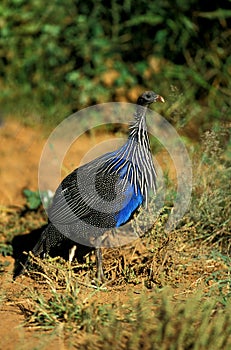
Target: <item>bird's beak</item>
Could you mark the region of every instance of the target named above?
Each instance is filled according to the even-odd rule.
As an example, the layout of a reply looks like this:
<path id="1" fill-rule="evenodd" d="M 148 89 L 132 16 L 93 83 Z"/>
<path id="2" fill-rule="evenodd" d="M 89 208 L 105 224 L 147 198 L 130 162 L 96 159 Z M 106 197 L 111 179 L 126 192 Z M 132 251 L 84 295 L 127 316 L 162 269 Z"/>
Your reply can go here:
<path id="1" fill-rule="evenodd" d="M 160 102 L 164 103 L 165 101 L 163 97 L 159 95 L 158 94 L 156 100 Z"/>

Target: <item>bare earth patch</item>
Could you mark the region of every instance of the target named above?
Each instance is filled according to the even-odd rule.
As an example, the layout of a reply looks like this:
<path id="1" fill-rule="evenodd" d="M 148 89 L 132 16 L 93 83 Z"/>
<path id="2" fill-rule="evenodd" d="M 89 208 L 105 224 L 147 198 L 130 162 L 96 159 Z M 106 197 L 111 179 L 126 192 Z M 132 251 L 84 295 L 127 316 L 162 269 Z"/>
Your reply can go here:
<path id="1" fill-rule="evenodd" d="M 179 305 L 192 295 L 198 292 L 208 294 L 216 284 L 218 276 L 222 279 L 222 274 L 226 274 L 229 268 L 224 261 L 211 258 L 211 247 L 202 244 L 198 241 L 189 240 L 189 230 L 192 237 L 194 230 L 185 228 L 164 236 L 154 227 L 152 235 L 141 241 L 133 242 L 132 246 L 115 249 L 104 249 L 104 266 L 108 280 L 105 286 L 107 290 L 97 290 L 90 286 L 95 273 L 94 255 L 90 254 L 87 268 L 75 262 L 71 267 L 65 262 L 54 261 L 41 263 L 41 276 L 32 274 L 19 277 L 14 283 L 12 279 L 14 264 L 14 259 L 9 256 L 1 256 L 0 261 L 1 272 L 0 277 L 1 290 L 0 295 L 0 349 L 9 350 L 17 349 L 21 350 L 38 349 L 77 349 L 85 346 L 89 335 L 86 326 L 66 334 L 62 321 L 57 323 L 55 330 L 45 330 L 37 324 L 32 312 L 36 312 L 30 296 L 37 291 L 49 302 L 54 288 L 60 296 L 66 293 L 66 271 L 70 268 L 70 273 L 79 286 L 78 303 L 87 307 L 91 305 L 102 306 L 113 304 L 113 309 L 119 309 L 117 317 L 126 323 L 125 317 L 121 310 L 128 309 L 129 300 L 140 301 L 140 295 L 145 295 L 147 301 L 153 293 L 158 294 L 161 289 L 168 286 L 171 299 Z M 0 165 L 1 185 L 0 190 L 1 244 L 6 238 L 6 226 L 8 240 L 19 234 L 27 234 L 33 229 L 37 229 L 45 223 L 45 217 L 39 213 L 33 213 L 21 214 L 26 202 L 22 192 L 23 188 L 37 190 L 39 158 L 46 139 L 43 130 L 21 125 L 16 120 L 8 120 L 0 127 L 0 135 L 1 139 L 0 148 L 1 161 Z M 100 142 L 112 139 L 113 135 L 95 135 L 91 137 L 84 135 L 71 148 L 66 157 L 62 176 L 77 166 L 87 151 Z M 104 348 L 92 331 L 91 340 L 95 347 Z M 159 158 L 159 162 L 164 163 L 168 161 L 167 155 L 163 154 Z M 124 348 L 127 337 L 125 333 L 121 347 Z M 170 174 L 174 179 L 174 169 L 170 169 Z"/>

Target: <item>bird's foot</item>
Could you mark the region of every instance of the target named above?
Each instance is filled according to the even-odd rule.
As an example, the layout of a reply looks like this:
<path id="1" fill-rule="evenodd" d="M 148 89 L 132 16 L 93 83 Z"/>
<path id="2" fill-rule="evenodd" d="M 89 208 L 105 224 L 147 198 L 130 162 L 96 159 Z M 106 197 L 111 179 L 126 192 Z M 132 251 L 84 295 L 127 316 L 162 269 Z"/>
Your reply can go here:
<path id="1" fill-rule="evenodd" d="M 102 285 L 106 279 L 103 271 L 102 262 L 102 252 L 100 248 L 96 248 L 96 256 L 97 272 L 97 279 L 96 277 L 97 283 L 98 285 Z"/>

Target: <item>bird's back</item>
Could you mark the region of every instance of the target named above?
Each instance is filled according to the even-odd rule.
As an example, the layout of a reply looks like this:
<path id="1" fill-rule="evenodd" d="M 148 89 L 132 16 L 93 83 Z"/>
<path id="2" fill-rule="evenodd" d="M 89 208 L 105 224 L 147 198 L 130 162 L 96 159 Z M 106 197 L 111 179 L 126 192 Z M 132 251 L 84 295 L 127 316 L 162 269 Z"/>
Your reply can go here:
<path id="1" fill-rule="evenodd" d="M 156 173 L 152 160 L 146 123 L 145 119 L 147 108 L 151 103 L 158 101 L 164 102 L 163 98 L 152 91 L 146 91 L 138 98 L 136 111 L 134 115 L 134 121 L 131 125 L 128 141 L 121 148 L 114 152 L 108 153 L 75 170 L 63 180 L 57 189 L 51 206 L 48 211 L 49 221 L 39 240 L 31 252 L 37 256 L 43 253 L 49 253 L 51 248 L 58 246 L 68 238 L 76 242 L 92 246 L 91 239 L 96 239 L 106 231 L 119 227 L 128 222 L 143 202 L 147 205 L 148 193 L 151 188 L 155 193 L 156 185 Z M 103 276 L 102 263 L 102 255 L 98 244 L 92 243 L 96 247 L 97 255 L 97 270 L 98 279 L 101 280 Z M 24 271 L 29 261 L 28 259 L 20 273 Z"/>
<path id="2" fill-rule="evenodd" d="M 134 185 L 134 181 L 139 175 L 140 170 L 132 163 L 132 159 L 124 153 L 125 146 L 116 151 L 106 154 L 75 170 L 64 179 L 58 188 L 55 194 L 52 206 L 49 210 L 49 220 L 62 232 L 73 239 L 72 235 L 97 236 L 108 230 L 122 225 L 129 221 L 133 214 L 143 201 L 143 197 L 140 187 Z"/>

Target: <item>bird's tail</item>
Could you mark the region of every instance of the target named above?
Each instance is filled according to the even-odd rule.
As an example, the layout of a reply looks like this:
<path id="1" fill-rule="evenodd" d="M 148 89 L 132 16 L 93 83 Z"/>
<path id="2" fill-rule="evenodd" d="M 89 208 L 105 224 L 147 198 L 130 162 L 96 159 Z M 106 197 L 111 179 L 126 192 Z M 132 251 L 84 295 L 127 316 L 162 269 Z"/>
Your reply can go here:
<path id="1" fill-rule="evenodd" d="M 32 254 L 37 257 L 38 256 L 40 256 L 43 252 L 45 255 L 46 251 L 46 245 L 47 229 L 48 231 L 47 226 L 42 233 L 38 241 L 32 250 Z M 29 254 L 25 262 L 24 263 L 20 262 L 16 269 L 15 268 L 13 279 L 15 279 L 21 275 L 24 274 L 28 267 L 30 262 L 30 257 Z"/>

